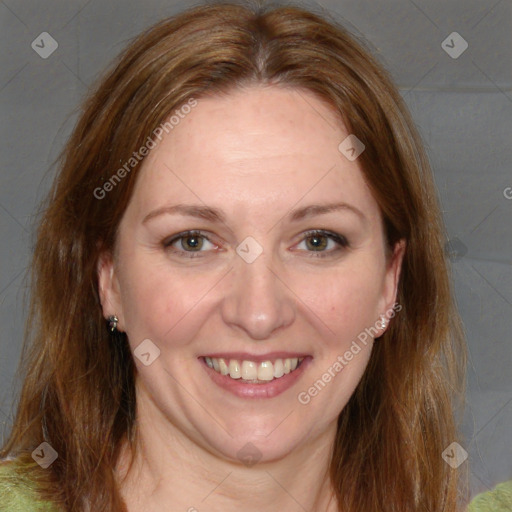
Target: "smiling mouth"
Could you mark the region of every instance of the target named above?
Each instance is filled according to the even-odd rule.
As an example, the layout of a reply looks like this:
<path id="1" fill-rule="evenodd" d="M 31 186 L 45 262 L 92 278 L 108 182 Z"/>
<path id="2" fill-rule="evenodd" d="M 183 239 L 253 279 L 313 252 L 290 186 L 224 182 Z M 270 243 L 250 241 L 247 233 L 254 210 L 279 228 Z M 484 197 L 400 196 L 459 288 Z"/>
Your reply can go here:
<path id="1" fill-rule="evenodd" d="M 269 360 L 265 361 L 257 362 L 246 360 L 241 361 L 236 359 L 230 359 L 210 357 L 207 356 L 202 358 L 206 365 L 218 373 L 236 380 L 249 384 L 264 384 L 279 379 L 284 376 L 295 371 L 301 364 L 305 358 L 278 358 L 273 361 Z"/>

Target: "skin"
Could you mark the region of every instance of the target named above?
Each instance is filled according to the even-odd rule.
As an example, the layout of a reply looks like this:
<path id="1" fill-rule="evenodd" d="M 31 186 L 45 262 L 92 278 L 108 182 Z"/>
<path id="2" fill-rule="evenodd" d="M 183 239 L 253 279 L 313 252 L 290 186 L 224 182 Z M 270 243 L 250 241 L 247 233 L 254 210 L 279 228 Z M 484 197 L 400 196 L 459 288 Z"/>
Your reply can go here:
<path id="1" fill-rule="evenodd" d="M 310 92 L 268 86 L 252 86 L 224 97 L 198 98 L 198 105 L 153 149 L 143 163 L 133 195 L 120 224 L 114 255 L 104 254 L 97 265 L 104 316 L 118 315 L 118 328 L 127 333 L 132 350 L 147 338 L 159 348 L 161 354 L 148 367 L 135 357 L 138 372 L 136 383 L 140 442 L 132 471 L 127 473 L 128 450 L 125 445 L 116 471 L 130 512 L 166 510 L 336 511 L 327 475 L 330 450 L 335 437 L 337 417 L 349 399 L 368 365 L 373 339 L 305 406 L 296 397 L 319 379 L 365 328 L 372 326 L 394 305 L 404 246 L 398 243 L 390 257 L 386 252 L 380 211 L 365 182 L 357 160 L 350 162 L 337 148 L 349 134 L 330 108 Z M 300 379 L 288 391 L 269 399 L 239 398 L 214 385 L 197 357 L 215 352 L 238 351 L 261 354 L 282 350 L 310 354 L 313 359 Z M 152 210 L 179 203 L 206 205 L 224 211 L 225 223 L 174 214 L 163 214 L 142 222 Z M 363 218 L 348 209 L 310 216 L 294 222 L 287 219 L 290 211 L 306 205 L 345 202 L 361 211 Z M 173 243 L 176 253 L 162 244 L 174 235 L 194 228 L 209 236 L 197 254 L 184 240 Z M 323 236 L 318 251 L 304 231 L 321 228 L 347 237 L 350 246 L 345 248 Z M 250 265 L 236 253 L 236 246 L 250 235 L 264 250 Z M 262 455 L 257 465 L 245 466 L 236 453 L 250 441 Z"/>

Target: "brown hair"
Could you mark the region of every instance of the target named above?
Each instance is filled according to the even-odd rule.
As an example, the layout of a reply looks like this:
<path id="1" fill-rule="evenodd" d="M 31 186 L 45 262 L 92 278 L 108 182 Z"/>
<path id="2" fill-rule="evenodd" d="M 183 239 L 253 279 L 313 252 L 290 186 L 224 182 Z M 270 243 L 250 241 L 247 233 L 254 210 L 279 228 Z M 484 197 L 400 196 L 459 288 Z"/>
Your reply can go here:
<path id="1" fill-rule="evenodd" d="M 136 168 L 114 186 L 105 200 L 94 195 L 175 109 L 191 98 L 220 94 L 256 83 L 309 90 L 330 104 L 345 126 L 367 146 L 358 161 L 382 213 L 389 246 L 404 238 L 406 246 L 397 299 L 402 308 L 373 350 L 366 372 L 339 418 L 330 474 L 341 511 L 456 511 L 461 477 L 440 457 L 444 449 L 458 437 L 454 412 L 462 401 L 466 352 L 459 318 L 453 303 L 444 251 L 444 233 L 430 167 L 417 132 L 402 99 L 387 74 L 366 49 L 334 21 L 295 6 L 264 7 L 231 3 L 215 3 L 194 8 L 157 24 L 134 41 L 84 102 L 82 114 L 61 156 L 61 168 L 47 200 L 38 233 L 32 269 L 32 298 L 22 362 L 23 387 L 12 431 L 0 455 L 16 456 L 24 471 L 37 481 L 41 495 L 68 510 L 126 511 L 114 474 L 122 439 L 135 440 L 135 367 L 125 334 L 118 334 L 118 343 L 113 343 L 105 324 L 98 295 L 97 264 L 100 253 L 114 249 L 117 228 L 130 198 L 137 175 Z M 29 454 L 45 439 L 60 455 L 48 469 L 42 471 Z"/>

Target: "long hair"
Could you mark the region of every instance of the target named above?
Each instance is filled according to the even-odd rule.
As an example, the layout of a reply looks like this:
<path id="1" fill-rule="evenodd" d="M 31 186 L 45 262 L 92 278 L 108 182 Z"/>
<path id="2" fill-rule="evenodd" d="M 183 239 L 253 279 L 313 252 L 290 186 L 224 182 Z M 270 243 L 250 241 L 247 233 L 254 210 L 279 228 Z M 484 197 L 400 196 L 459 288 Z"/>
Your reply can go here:
<path id="1" fill-rule="evenodd" d="M 114 473 L 123 438 L 135 446 L 135 367 L 125 334 L 118 334 L 115 344 L 106 327 L 98 294 L 97 263 L 101 252 L 114 250 L 117 229 L 131 196 L 140 163 L 113 183 L 112 177 L 174 112 L 192 99 L 223 94 L 255 83 L 310 91 L 329 104 L 345 125 L 367 148 L 357 159 L 384 219 L 385 234 L 390 248 L 401 239 L 407 241 L 396 301 L 403 307 L 379 341 L 375 344 L 366 371 L 346 407 L 340 413 L 329 473 L 341 511 L 455 511 L 460 500 L 460 472 L 443 461 L 442 451 L 459 437 L 456 415 L 464 393 L 466 354 L 461 324 L 452 297 L 449 269 L 444 253 L 445 234 L 432 175 L 422 143 L 406 107 L 386 71 L 360 42 L 332 19 L 294 5 L 264 6 L 226 2 L 195 7 L 161 22 L 138 37 L 94 87 L 84 103 L 79 119 L 59 161 L 59 171 L 46 201 L 37 234 L 31 276 L 31 300 L 20 372 L 23 384 L 12 430 L 0 454 L 16 458 L 22 473 L 36 482 L 41 497 L 61 506 L 62 510 L 126 511 Z M 58 452 L 58 458 L 44 471 L 35 463 L 30 454 L 44 440 Z M 108 189 L 108 198 L 100 197 Z"/>

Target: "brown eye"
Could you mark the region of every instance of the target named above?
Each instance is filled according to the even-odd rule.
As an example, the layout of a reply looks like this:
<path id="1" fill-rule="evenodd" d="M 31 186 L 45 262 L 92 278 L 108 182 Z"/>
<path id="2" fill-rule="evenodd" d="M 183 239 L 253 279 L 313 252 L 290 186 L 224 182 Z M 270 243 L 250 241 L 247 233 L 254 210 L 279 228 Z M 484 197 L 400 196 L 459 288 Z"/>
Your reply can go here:
<path id="1" fill-rule="evenodd" d="M 306 233 L 303 242 L 305 242 L 306 252 L 310 252 L 312 256 L 317 256 L 322 257 L 331 255 L 340 251 L 344 248 L 349 247 L 349 243 L 345 237 L 336 233 L 320 230 L 314 230 Z"/>
<path id="2" fill-rule="evenodd" d="M 192 231 L 184 232 L 163 241 L 162 244 L 164 248 L 180 256 L 187 257 L 195 257 L 195 254 L 200 255 L 202 253 L 208 252 L 208 245 L 209 243 L 212 249 L 216 247 L 208 238 L 200 232 Z"/>
<path id="3" fill-rule="evenodd" d="M 321 234 L 319 235 L 312 235 L 306 238 L 306 244 L 308 248 L 314 251 L 320 251 L 325 249 L 328 245 L 328 241 L 327 236 Z"/>
<path id="4" fill-rule="evenodd" d="M 185 251 L 190 249 L 193 251 L 200 250 L 203 245 L 203 238 L 198 235 L 190 235 L 180 238 L 181 242 L 181 246 Z"/>

